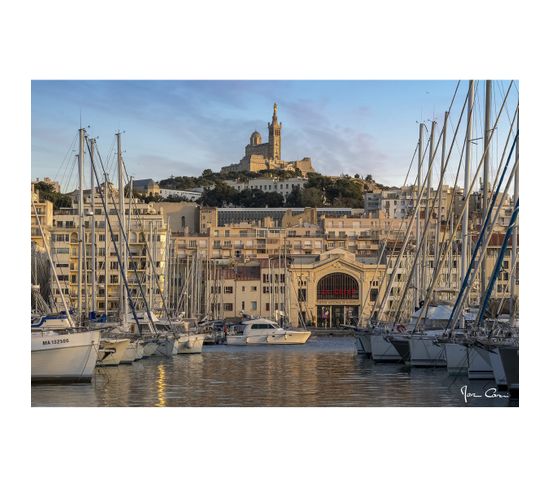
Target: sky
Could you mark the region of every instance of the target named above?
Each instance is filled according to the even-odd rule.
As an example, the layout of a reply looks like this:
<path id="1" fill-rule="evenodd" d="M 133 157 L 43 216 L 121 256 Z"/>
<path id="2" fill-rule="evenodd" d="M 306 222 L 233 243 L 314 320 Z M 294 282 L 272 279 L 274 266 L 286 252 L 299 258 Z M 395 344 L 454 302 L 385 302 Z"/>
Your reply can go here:
<path id="1" fill-rule="evenodd" d="M 371 175 L 378 182 L 389 185 L 402 185 L 417 143 L 419 122 L 442 121 L 457 86 L 456 80 L 426 81 L 382 81 L 244 80 L 130 81 L 116 80 L 64 81 L 36 80 L 32 83 L 32 178 L 49 177 L 61 182 L 65 190 L 72 190 L 76 182 L 76 134 L 80 126 L 86 127 L 90 136 L 98 138 L 98 149 L 105 161 L 112 152 L 115 132 L 121 130 L 124 158 L 128 173 L 137 179 L 152 178 L 157 181 L 172 176 L 197 176 L 206 168 L 218 171 L 222 166 L 237 162 L 244 156 L 244 148 L 254 130 L 261 132 L 263 142 L 268 142 L 267 124 L 271 119 L 274 101 L 278 104 L 278 117 L 282 125 L 282 159 L 289 161 L 309 157 L 318 172 L 330 175 L 350 174 Z M 456 104 L 456 120 L 467 89 L 467 81 L 460 83 Z M 498 86 L 493 89 L 498 98 Z M 513 93 L 517 102 L 517 89 Z"/>

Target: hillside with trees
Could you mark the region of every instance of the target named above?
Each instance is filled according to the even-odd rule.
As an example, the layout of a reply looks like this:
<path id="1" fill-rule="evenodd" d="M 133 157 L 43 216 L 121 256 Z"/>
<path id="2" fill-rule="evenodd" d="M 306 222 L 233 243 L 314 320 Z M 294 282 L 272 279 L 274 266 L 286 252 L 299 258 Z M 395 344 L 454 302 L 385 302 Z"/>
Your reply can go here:
<path id="1" fill-rule="evenodd" d="M 343 175 L 336 177 L 322 175 L 318 173 L 309 173 L 303 189 L 294 188 L 285 201 L 283 196 L 275 192 L 268 192 L 258 189 L 246 189 L 239 191 L 227 184 L 225 180 L 235 180 L 246 182 L 254 178 L 267 177 L 273 177 L 283 180 L 303 175 L 299 172 L 289 171 L 279 169 L 256 172 L 246 172 L 216 173 L 209 169 L 205 169 L 199 177 L 182 176 L 165 179 L 158 182 L 161 188 L 180 190 L 186 190 L 199 187 L 205 188 L 203 194 L 198 203 L 205 206 L 218 207 L 228 206 L 241 207 L 340 207 L 363 208 L 363 192 L 387 188 L 375 182 L 370 174 L 363 178 L 358 174 L 352 177 L 348 175 Z M 173 197 L 164 201 L 181 201 L 181 198 Z M 161 197 L 149 197 L 158 201 Z"/>

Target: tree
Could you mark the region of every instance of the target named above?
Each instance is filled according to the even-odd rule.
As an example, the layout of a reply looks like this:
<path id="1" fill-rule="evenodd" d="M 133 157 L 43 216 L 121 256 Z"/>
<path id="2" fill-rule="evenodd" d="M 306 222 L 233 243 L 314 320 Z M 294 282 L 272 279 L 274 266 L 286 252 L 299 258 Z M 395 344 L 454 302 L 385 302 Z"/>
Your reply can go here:
<path id="1" fill-rule="evenodd" d="M 45 182 L 39 182 L 34 185 L 35 190 L 38 191 L 40 198 L 47 200 L 52 202 L 54 210 L 65 207 L 71 207 L 72 201 L 71 197 L 68 195 L 62 194 L 54 190 L 53 185 L 49 184 Z"/>
<path id="2" fill-rule="evenodd" d="M 287 196 L 285 206 L 288 207 L 303 207 L 303 194 L 302 190 L 298 187 L 296 185 Z"/>
<path id="3" fill-rule="evenodd" d="M 304 188 L 302 196 L 302 205 L 300 206 L 307 207 L 322 207 L 325 201 L 325 197 L 322 191 L 317 188 Z"/>
<path id="4" fill-rule="evenodd" d="M 322 191 L 325 191 L 331 186 L 332 182 L 331 178 L 322 175 L 318 173 L 308 173 L 308 181 L 305 186 L 308 187 L 317 188 Z"/>
<path id="5" fill-rule="evenodd" d="M 216 182 L 214 188 L 205 190 L 198 202 L 204 205 L 214 207 L 221 207 L 234 204 L 238 193 L 236 190 L 225 183 L 221 182 Z"/>

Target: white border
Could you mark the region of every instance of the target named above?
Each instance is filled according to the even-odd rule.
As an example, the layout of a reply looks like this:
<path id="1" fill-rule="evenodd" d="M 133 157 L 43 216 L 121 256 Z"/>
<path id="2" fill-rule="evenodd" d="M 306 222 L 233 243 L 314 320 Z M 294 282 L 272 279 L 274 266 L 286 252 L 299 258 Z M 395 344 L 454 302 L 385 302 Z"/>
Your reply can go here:
<path id="1" fill-rule="evenodd" d="M 3 217 L 4 362 L 3 407 L 6 478 L 45 486 L 152 485 L 170 482 L 248 486 L 381 484 L 422 486 L 515 485 L 541 472 L 543 448 L 537 449 L 536 438 L 546 439 L 548 421 L 542 415 L 548 404 L 548 387 L 539 375 L 548 368 L 537 345 L 546 346 L 545 336 L 539 332 L 547 320 L 541 305 L 548 302 L 542 280 L 546 276 L 544 196 L 548 177 L 547 122 L 548 82 L 537 69 L 546 63 L 546 15 L 535 6 L 508 1 L 418 2 L 286 2 L 265 3 L 241 1 L 186 4 L 166 1 L 144 4 L 126 1 L 79 4 L 68 1 L 10 3 L 2 17 L 1 39 L 3 48 L 2 129 L 5 194 Z M 318 79 L 475 78 L 520 79 L 522 124 L 522 150 L 527 164 L 521 172 L 522 210 L 522 400 L 520 409 L 272 409 L 267 415 L 271 420 L 252 428 L 250 419 L 264 419 L 266 410 L 257 409 L 31 409 L 28 367 L 28 338 L 22 325 L 28 318 L 28 193 L 30 150 L 30 79 L 81 79 L 147 79 Z M 112 430 L 125 433 L 120 442 L 106 448 L 103 434 Z M 216 431 L 205 426 L 213 417 L 232 420 Z M 11 340 L 13 331 L 18 331 L 17 342 Z"/>

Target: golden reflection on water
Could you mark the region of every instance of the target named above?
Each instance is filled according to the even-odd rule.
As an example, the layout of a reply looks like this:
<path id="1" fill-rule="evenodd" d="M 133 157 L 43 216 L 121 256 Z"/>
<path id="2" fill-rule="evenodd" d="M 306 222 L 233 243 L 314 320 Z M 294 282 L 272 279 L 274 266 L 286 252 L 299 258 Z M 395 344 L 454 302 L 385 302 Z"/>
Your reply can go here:
<path id="1" fill-rule="evenodd" d="M 156 380 L 157 390 L 157 402 L 154 406 L 161 407 L 166 407 L 165 392 L 166 387 L 165 378 L 166 374 L 165 373 L 165 369 L 163 364 L 158 364 L 157 370 L 158 376 Z"/>

